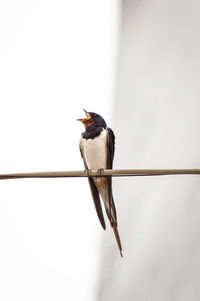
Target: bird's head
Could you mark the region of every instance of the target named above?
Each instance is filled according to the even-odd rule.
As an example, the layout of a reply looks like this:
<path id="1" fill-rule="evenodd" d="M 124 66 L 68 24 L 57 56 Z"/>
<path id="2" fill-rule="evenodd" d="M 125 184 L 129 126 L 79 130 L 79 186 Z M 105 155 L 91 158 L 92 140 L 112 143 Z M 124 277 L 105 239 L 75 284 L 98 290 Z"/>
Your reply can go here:
<path id="1" fill-rule="evenodd" d="M 106 128 L 107 126 L 105 121 L 99 114 L 92 112 L 87 112 L 87 111 L 83 109 L 86 115 L 86 118 L 77 119 L 77 120 L 82 122 L 84 125 L 86 130 L 89 126 L 93 125 L 98 127 L 102 127 Z"/>

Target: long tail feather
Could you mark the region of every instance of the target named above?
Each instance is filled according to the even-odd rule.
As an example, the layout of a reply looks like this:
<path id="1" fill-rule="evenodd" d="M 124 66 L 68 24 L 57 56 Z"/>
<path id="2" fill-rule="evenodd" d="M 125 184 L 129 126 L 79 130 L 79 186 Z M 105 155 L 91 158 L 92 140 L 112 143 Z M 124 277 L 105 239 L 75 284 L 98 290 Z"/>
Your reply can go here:
<path id="1" fill-rule="evenodd" d="M 118 229 L 116 225 L 114 225 L 112 226 L 115 236 L 119 249 L 121 257 L 123 257 L 122 250 L 122 248 L 119 234 Z"/>

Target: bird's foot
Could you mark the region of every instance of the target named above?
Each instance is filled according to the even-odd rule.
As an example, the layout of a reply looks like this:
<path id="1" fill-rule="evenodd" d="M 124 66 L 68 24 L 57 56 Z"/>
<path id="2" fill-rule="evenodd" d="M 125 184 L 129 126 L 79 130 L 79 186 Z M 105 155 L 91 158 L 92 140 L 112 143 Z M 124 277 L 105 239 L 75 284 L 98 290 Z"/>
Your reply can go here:
<path id="1" fill-rule="evenodd" d="M 87 175 L 89 178 L 91 174 L 91 169 L 85 169 L 84 171 Z"/>
<path id="2" fill-rule="evenodd" d="M 101 168 L 100 169 L 99 168 L 97 172 L 101 177 L 104 173 L 104 169 L 102 168 Z"/>

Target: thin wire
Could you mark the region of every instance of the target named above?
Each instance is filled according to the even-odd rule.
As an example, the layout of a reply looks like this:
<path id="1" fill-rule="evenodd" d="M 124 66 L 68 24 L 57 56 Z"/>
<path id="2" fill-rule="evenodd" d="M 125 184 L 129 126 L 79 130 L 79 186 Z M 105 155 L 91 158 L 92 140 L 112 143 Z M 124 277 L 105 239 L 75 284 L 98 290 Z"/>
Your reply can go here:
<path id="1" fill-rule="evenodd" d="M 105 170 L 93 170 L 85 171 L 81 170 L 73 171 L 63 171 L 41 172 L 34 172 L 20 173 L 0 174 L 0 180 L 10 179 L 31 178 L 59 178 L 72 177 L 105 176 L 119 177 L 134 176 L 150 176 L 173 175 L 200 175 L 200 169 L 118 169 L 114 170 L 109 169 Z"/>

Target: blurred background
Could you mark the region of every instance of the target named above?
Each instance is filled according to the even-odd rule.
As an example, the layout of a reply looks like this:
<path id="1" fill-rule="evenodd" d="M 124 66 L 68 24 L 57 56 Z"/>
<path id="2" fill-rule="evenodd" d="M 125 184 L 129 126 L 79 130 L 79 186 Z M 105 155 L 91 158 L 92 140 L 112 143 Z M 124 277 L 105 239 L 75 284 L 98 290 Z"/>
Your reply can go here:
<path id="1" fill-rule="evenodd" d="M 200 168 L 199 115 L 200 90 L 199 85 L 200 71 L 199 3 L 195 0 L 188 2 L 180 0 L 164 2 L 158 0 L 130 1 L 79 0 L 75 1 L 10 1 L 0 3 L 0 81 L 1 85 L 0 94 L 0 173 L 34 171 L 69 170 L 84 169 L 79 150 L 79 139 L 84 127 L 75 120 L 83 116 L 82 108 L 101 114 L 116 134 L 116 151 L 114 168 Z M 175 301 L 199 300 L 200 252 L 200 180 L 198 176 L 168 176 L 164 177 L 146 177 L 114 178 L 113 184 L 124 257 L 120 257 L 113 234 L 108 224 L 107 231 L 102 231 L 98 221 L 89 189 L 87 179 L 36 179 L 0 181 L 0 300 L 99 300 Z"/>
<path id="2" fill-rule="evenodd" d="M 79 149 L 79 138 L 85 127 L 75 120 L 84 116 L 83 108 L 101 114 L 111 127 L 114 86 L 114 77 L 116 62 L 116 50 L 118 31 L 118 4 L 114 1 L 95 1 L 91 0 L 81 1 L 22 1 L 16 1 L 1 1 L 0 8 L 0 81 L 1 85 L 0 94 L 0 169 L 0 173 L 16 172 L 66 170 L 79 170 L 84 168 Z M 97 277 L 101 250 L 101 235 L 104 234 L 97 218 L 89 188 L 88 181 L 84 179 L 36 179 L 0 182 L 0 300 L 94 300 L 98 283 Z"/>

